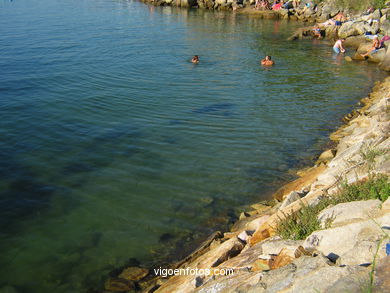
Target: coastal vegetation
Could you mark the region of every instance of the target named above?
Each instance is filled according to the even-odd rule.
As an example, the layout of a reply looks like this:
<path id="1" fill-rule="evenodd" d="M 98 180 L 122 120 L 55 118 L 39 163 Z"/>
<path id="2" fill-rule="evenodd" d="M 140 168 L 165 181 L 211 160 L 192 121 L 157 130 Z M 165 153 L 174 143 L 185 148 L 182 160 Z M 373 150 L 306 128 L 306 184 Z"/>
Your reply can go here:
<path id="1" fill-rule="evenodd" d="M 356 11 L 362 11 L 366 10 L 371 7 L 375 9 L 380 9 L 384 8 L 387 1 L 385 0 L 363 0 L 359 1 L 353 0 L 336 0 L 335 3 L 339 8 L 346 9 L 350 9 Z M 316 2 L 326 2 L 322 0 L 318 1 Z"/>
<path id="2" fill-rule="evenodd" d="M 319 200 L 318 204 L 303 206 L 301 210 L 291 215 L 280 221 L 277 230 L 278 234 L 285 239 L 302 240 L 309 236 L 313 232 L 321 229 L 321 225 L 318 216 L 321 211 L 330 206 L 334 206 L 341 203 L 356 201 L 361 201 L 373 199 L 378 199 L 384 202 L 390 195 L 390 183 L 387 176 L 372 176 L 367 180 L 357 182 L 353 184 L 349 184 L 345 183 L 340 186 L 340 191 L 333 196 L 325 197 Z M 331 219 L 326 223 L 325 228 L 329 227 L 331 223 Z"/>

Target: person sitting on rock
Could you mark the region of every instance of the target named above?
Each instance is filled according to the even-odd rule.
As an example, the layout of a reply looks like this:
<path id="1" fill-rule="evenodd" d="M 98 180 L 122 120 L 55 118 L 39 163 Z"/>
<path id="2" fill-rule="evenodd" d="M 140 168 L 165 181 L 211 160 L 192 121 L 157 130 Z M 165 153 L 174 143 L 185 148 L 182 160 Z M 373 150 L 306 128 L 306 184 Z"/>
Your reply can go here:
<path id="1" fill-rule="evenodd" d="M 333 48 L 334 52 L 338 54 L 346 52 L 345 51 L 345 47 L 344 49 L 343 44 L 345 40 L 346 39 L 342 38 L 338 40 L 337 40 L 334 45 Z"/>
<path id="2" fill-rule="evenodd" d="M 197 55 L 195 55 L 191 60 L 192 63 L 197 64 L 199 63 L 199 56 Z"/>
<path id="3" fill-rule="evenodd" d="M 339 26 L 341 26 L 347 19 L 343 13 L 341 12 L 340 12 L 332 19 L 334 20 L 336 25 Z"/>
<path id="4" fill-rule="evenodd" d="M 370 54 L 376 53 L 381 47 L 381 42 L 380 42 L 378 37 L 376 35 L 373 40 L 373 42 L 372 46 L 365 54 L 361 54 L 361 56 L 366 57 Z"/>
<path id="5" fill-rule="evenodd" d="M 272 6 L 272 10 L 279 10 L 281 9 L 283 4 L 284 4 L 284 1 L 282 0 L 280 1 L 275 1 L 273 5 Z"/>
<path id="6" fill-rule="evenodd" d="M 268 0 L 256 0 L 255 9 L 258 10 L 269 10 L 271 9 L 270 2 L 269 4 Z"/>
<path id="7" fill-rule="evenodd" d="M 315 25 L 312 30 L 313 36 L 318 39 L 321 39 L 322 37 L 321 29 L 320 29 L 319 25 Z"/>
<path id="8" fill-rule="evenodd" d="M 271 61 L 271 56 L 267 55 L 264 59 L 261 60 L 261 65 L 266 66 L 271 66 L 275 64 L 275 63 L 272 59 Z"/>

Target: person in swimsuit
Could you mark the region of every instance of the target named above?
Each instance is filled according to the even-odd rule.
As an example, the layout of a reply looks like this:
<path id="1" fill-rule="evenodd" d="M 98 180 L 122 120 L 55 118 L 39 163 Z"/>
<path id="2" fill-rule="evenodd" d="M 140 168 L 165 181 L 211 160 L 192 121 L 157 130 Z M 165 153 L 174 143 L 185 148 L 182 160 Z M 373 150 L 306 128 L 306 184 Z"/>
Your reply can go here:
<path id="1" fill-rule="evenodd" d="M 377 52 L 381 47 L 381 44 L 378 37 L 376 37 L 378 36 L 374 37 L 372 46 L 365 54 L 361 54 L 361 56 L 366 57 L 370 54 Z"/>
<path id="2" fill-rule="evenodd" d="M 266 66 L 271 66 L 275 64 L 275 63 L 272 59 L 271 61 L 271 56 L 268 56 L 268 55 L 263 59 L 261 61 L 261 65 Z"/>
<path id="3" fill-rule="evenodd" d="M 197 55 L 195 55 L 191 60 L 192 63 L 197 64 L 199 63 L 199 56 Z"/>
<path id="4" fill-rule="evenodd" d="M 342 39 L 337 40 L 334 45 L 333 48 L 334 52 L 338 54 L 341 52 L 342 53 L 346 52 L 345 51 L 345 48 L 343 46 L 343 42 L 346 40 L 342 38 Z"/>

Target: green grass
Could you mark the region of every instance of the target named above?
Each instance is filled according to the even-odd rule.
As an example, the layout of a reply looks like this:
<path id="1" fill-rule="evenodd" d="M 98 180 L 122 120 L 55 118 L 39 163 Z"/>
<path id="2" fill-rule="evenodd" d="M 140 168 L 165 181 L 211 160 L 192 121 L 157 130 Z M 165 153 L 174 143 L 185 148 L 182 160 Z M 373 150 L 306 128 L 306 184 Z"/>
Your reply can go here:
<path id="1" fill-rule="evenodd" d="M 384 201 L 390 196 L 390 185 L 388 177 L 384 176 L 371 176 L 368 180 L 348 185 L 349 184 L 342 184 L 338 193 L 334 196 L 321 199 L 317 205 L 313 206 L 303 206 L 300 211 L 288 216 L 279 222 L 277 229 L 277 232 L 283 239 L 303 240 L 313 232 L 321 229 L 320 224 L 317 218 L 318 214 L 324 209 L 331 205 L 347 202 L 373 199 L 377 199 Z M 327 223 L 325 229 L 330 226 L 331 222 Z"/>
<path id="2" fill-rule="evenodd" d="M 373 163 L 374 163 L 376 157 L 383 155 L 387 153 L 387 150 L 377 149 L 366 149 L 366 150 L 361 152 L 361 154 L 362 158 L 372 164 Z"/>

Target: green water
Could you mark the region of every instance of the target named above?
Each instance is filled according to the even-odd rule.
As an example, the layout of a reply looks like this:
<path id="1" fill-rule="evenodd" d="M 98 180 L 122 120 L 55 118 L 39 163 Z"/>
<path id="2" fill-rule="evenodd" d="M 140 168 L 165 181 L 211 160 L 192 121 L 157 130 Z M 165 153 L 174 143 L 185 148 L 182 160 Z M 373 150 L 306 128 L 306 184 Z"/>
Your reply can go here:
<path id="1" fill-rule="evenodd" d="M 369 64 L 348 63 L 333 54 L 328 44 L 320 42 L 286 42 L 286 38 L 301 24 L 295 22 L 269 21 L 230 13 L 150 7 L 137 2 L 105 0 L 29 0 L 1 1 L 0 6 L 0 208 L 0 287 L 11 286 L 20 292 L 84 292 L 89 288 L 99 288 L 110 271 L 126 264 L 139 262 L 145 266 L 177 259 L 215 229 L 228 227 L 237 215 L 237 208 L 266 198 L 279 182 L 289 179 L 288 170 L 318 153 L 328 134 L 340 124 L 340 120 L 383 74 Z M 277 65 L 267 70 L 259 66 L 259 60 L 266 54 L 271 54 Z M 200 55 L 201 63 L 195 66 L 188 61 L 195 54 Z"/>

